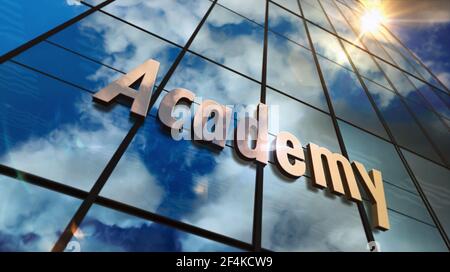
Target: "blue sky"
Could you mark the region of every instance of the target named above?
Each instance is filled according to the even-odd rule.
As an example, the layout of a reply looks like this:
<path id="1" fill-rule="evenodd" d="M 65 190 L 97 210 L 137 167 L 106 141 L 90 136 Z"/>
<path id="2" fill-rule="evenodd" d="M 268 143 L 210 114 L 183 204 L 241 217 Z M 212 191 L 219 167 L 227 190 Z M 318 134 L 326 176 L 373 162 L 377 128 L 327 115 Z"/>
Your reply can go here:
<path id="1" fill-rule="evenodd" d="M 421 58 L 429 68 L 431 68 L 435 75 L 439 76 L 440 80 L 448 87 L 450 82 L 450 49 L 450 25 L 449 21 L 444 23 L 440 23 L 429 25 L 430 24 L 425 24 L 420 27 L 404 27 L 400 35 L 407 46 Z"/>
<path id="2" fill-rule="evenodd" d="M 450 1 L 446 0 L 430 0 L 426 1 L 420 0 L 410 0 L 406 1 L 390 0 L 383 0 L 390 23 L 391 28 L 411 50 L 415 52 L 448 87 L 450 84 L 450 53 L 448 49 L 450 46 Z"/>

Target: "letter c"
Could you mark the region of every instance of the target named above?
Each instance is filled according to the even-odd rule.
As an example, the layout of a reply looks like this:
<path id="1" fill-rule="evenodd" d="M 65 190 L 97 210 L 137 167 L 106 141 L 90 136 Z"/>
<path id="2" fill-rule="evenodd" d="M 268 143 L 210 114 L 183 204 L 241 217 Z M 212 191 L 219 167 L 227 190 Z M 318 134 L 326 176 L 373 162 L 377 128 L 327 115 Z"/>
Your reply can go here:
<path id="1" fill-rule="evenodd" d="M 182 101 L 187 101 L 190 105 L 194 100 L 195 94 L 190 91 L 186 89 L 180 88 L 176 88 L 168 93 L 163 99 L 160 104 L 158 112 L 158 117 L 161 122 L 168 127 L 177 130 L 181 129 L 182 123 L 177 121 L 176 119 L 172 117 L 172 112 L 175 106 Z"/>

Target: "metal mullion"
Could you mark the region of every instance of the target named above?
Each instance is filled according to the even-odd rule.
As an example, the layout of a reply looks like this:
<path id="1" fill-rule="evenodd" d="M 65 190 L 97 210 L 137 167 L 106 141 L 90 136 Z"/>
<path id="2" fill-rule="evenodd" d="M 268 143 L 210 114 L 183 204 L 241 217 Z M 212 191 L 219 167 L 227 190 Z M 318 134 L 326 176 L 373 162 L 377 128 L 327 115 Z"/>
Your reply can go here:
<path id="1" fill-rule="evenodd" d="M 63 251 L 72 237 L 74 232 L 76 231 L 92 205 L 98 197 L 101 190 L 105 184 L 136 134 L 144 122 L 144 118 L 138 118 L 119 146 L 108 163 L 91 189 L 87 197 L 80 206 L 53 247 L 52 251 Z M 150 104 L 150 108 L 154 104 L 177 67 L 183 58 L 191 44 L 205 22 L 218 0 L 214 0 L 191 36 L 173 63 L 164 77 L 153 95 Z"/>
<path id="2" fill-rule="evenodd" d="M 320 67 L 317 55 L 315 49 L 314 44 L 310 35 L 307 23 L 303 15 L 303 11 L 299 0 L 297 0 L 298 5 L 303 18 L 303 22 L 308 39 L 311 50 L 321 83 L 330 113 L 330 115 L 337 138 L 341 151 L 343 156 L 349 159 L 348 153 L 344 143 L 343 137 L 338 124 L 337 119 L 328 90 L 326 85 L 325 80 Z M 368 218 L 364 206 L 363 202 L 356 202 L 357 209 L 360 215 L 361 221 L 365 234 L 367 241 L 370 242 L 375 241 Z M 320 2 L 318 1 L 328 21 L 330 21 Z M 331 27 L 335 31 L 334 27 L 330 22 Z"/>
<path id="3" fill-rule="evenodd" d="M 432 218 L 448 249 L 450 249 L 450 242 L 448 237 L 433 209 L 414 174 L 412 170 L 407 162 L 396 141 L 386 122 L 380 112 L 372 96 L 368 91 L 367 87 L 362 79 L 361 81 L 362 85 L 373 107 L 379 118 L 386 130 L 389 136 L 391 141 L 404 165 L 420 196 Z M 344 47 L 345 51 L 353 68 L 355 69 L 355 73 L 360 77 L 358 70 L 357 70 L 347 52 Z M 394 89 L 392 83 L 386 76 L 386 75 L 377 62 L 373 59 L 377 66 L 382 72 Z M 343 12 L 338 7 L 339 12 Z M 364 43 L 361 44 L 365 47 Z"/>
<path id="4" fill-rule="evenodd" d="M 253 223 L 252 241 L 253 251 L 260 252 L 262 249 L 261 242 L 262 244 L 262 227 L 263 191 L 264 173 L 264 169 L 265 165 L 256 161 L 255 192 L 254 198 Z M 263 45 L 262 66 L 261 80 L 260 103 L 266 104 L 266 93 L 267 71 L 267 64 L 268 42 L 268 27 L 269 5 L 269 1 L 267 0 L 265 2 L 264 37 Z"/>

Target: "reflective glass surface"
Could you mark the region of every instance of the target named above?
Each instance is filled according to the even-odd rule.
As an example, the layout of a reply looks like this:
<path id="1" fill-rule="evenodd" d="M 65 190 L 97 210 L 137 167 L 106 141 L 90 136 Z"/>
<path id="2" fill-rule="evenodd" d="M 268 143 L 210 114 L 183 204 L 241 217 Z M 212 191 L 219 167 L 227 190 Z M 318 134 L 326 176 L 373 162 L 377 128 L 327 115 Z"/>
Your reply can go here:
<path id="1" fill-rule="evenodd" d="M 290 179 L 282 174 L 271 151 L 261 178 L 253 161 L 244 161 L 234 148 L 234 128 L 245 114 L 256 118 L 256 105 L 263 100 L 269 107 L 269 140 L 271 145 L 279 132 L 286 131 L 297 137 L 306 151 L 306 144 L 313 143 L 337 153 L 346 152 L 350 160 L 362 163 L 367 170 L 381 170 L 390 223 L 389 231 L 372 231 L 382 251 L 448 251 L 441 232 L 450 233 L 449 201 L 450 159 L 450 96 L 447 90 L 418 58 L 387 29 L 369 32 L 361 26 L 362 3 L 356 0 L 153 0 L 116 0 L 0 64 L 0 251 L 50 251 L 84 199 L 72 199 L 72 188 L 89 192 L 96 181 L 107 176 L 105 183 L 94 203 L 71 238 L 65 251 L 166 251 L 242 251 L 260 238 L 264 249 L 276 251 L 369 251 L 361 215 L 355 203 L 312 186 L 310 158 L 306 156 L 306 173 L 299 179 Z M 22 1 L 0 0 L 1 55 L 105 1 L 93 0 L 39 1 L 39 5 Z M 149 59 L 160 62 L 155 88 L 164 87 L 141 126 L 131 130 L 136 121 L 130 114 L 130 105 L 121 99 L 109 107 L 93 102 L 93 94 Z M 190 140 L 192 115 L 207 98 L 234 110 L 225 147 L 220 151 L 207 144 Z M 178 105 L 173 113 L 175 118 L 187 118 L 177 136 L 162 125 L 157 116 L 159 105 L 168 92 L 176 88 L 186 88 L 196 96 L 189 111 Z M 373 218 L 367 191 L 359 186 L 369 221 Z M 262 209 L 255 202 L 258 182 L 263 178 Z M 262 237 L 254 229 L 258 214 L 262 214 Z M 112 166 L 110 175 L 102 175 L 107 165 Z M 213 131 L 213 117 L 206 124 Z M 337 131 L 342 137 L 341 147 L 337 138 Z M 227 241 L 236 248 L 215 241 Z M 126 142 L 126 149 L 115 152 Z"/>
<path id="2" fill-rule="evenodd" d="M 350 63 L 337 38 L 333 35 L 311 24 L 308 24 L 308 27 L 311 37 L 313 43 L 317 54 L 321 55 L 332 61 L 349 69 L 352 70 Z"/>
<path id="3" fill-rule="evenodd" d="M 442 121 L 435 113 L 424 107 L 422 107 L 415 103 L 411 101 L 406 101 L 409 107 L 414 110 L 414 113 L 420 123 L 429 136 L 431 140 L 439 150 L 446 161 L 449 162 L 450 160 L 450 131 L 448 127 L 446 127 Z"/>
<path id="4" fill-rule="evenodd" d="M 302 18 L 297 16 L 274 4 L 270 3 L 269 6 L 269 29 L 274 32 L 280 34 L 301 45 L 305 47 L 309 48 L 309 44 L 305 29 Z"/>
<path id="5" fill-rule="evenodd" d="M 331 25 L 330 24 L 322 9 L 318 3 L 319 2 L 312 1 L 308 1 L 300 0 L 300 2 L 305 18 L 322 27 L 328 30 L 328 31 L 332 31 Z"/>
<path id="6" fill-rule="evenodd" d="M 153 212 L 238 239 L 250 242 L 252 230 L 255 171 L 251 163 L 243 163 L 228 146 L 220 152 L 215 152 L 203 145 L 198 145 L 189 140 L 176 141 L 162 128 L 160 123 L 154 117 L 148 117 L 144 125 L 140 130 L 122 158 L 102 191 L 101 195 Z"/>
<path id="7" fill-rule="evenodd" d="M 387 231 L 384 232 L 375 230 L 374 233 L 375 239 L 379 244 L 381 251 L 415 252 L 446 252 L 448 250 L 438 231 L 435 227 L 425 224 L 413 219 L 392 211 L 389 211 L 389 215 L 391 228 Z"/>
<path id="8" fill-rule="evenodd" d="M 409 216 L 426 223 L 433 224 L 429 214 L 401 160 L 393 145 L 387 142 L 340 121 L 339 125 L 344 141 L 350 159 L 360 162 L 365 166 L 366 170 L 375 169 L 381 171 L 384 182 L 384 189 L 388 208 L 392 210 Z"/>
<path id="9" fill-rule="evenodd" d="M 238 0 L 219 0 L 218 3 L 243 16 L 251 20 L 252 20 L 261 25 L 264 25 L 265 13 L 265 0 L 248 0 L 244 1 Z"/>
<path id="10" fill-rule="evenodd" d="M 158 0 L 150 1 L 131 0 L 127 1 L 115 1 L 103 9 L 103 10 L 140 27 L 146 30 L 161 36 L 182 46 L 186 43 L 205 14 L 212 3 L 207 0 Z"/>
<path id="11" fill-rule="evenodd" d="M 199 98 L 207 99 L 211 99 L 221 104 L 230 105 L 241 105 L 256 104 L 259 102 L 260 90 L 260 84 L 246 78 L 199 57 L 191 53 L 187 53 L 176 69 L 166 86 L 167 91 L 175 88 L 182 87 L 191 91 L 196 94 Z"/>
<path id="12" fill-rule="evenodd" d="M 0 99 L 0 134 L 2 138 L 0 145 L 0 163 L 34 174 L 86 190 L 90 189 L 130 128 L 132 123 L 128 109 L 122 106 L 106 107 L 92 103 L 92 97 L 89 93 L 20 66 L 9 61 L 0 66 L 0 82 L 1 86 Z"/>
<path id="13" fill-rule="evenodd" d="M 330 116 L 326 114 L 307 106 L 284 95 L 269 89 L 268 88 L 266 102 L 271 108 L 269 123 L 269 131 L 275 135 L 282 131 L 288 131 L 297 137 L 303 145 L 305 145 L 310 142 L 326 147 L 335 152 L 339 152 L 340 151 Z"/>
<path id="14" fill-rule="evenodd" d="M 450 232 L 450 217 L 448 212 L 450 205 L 448 198 L 450 190 L 450 186 L 449 182 L 450 178 L 450 172 L 449 170 L 417 156 L 407 151 L 401 150 L 421 186 L 440 222 L 448 235 Z"/>
<path id="15" fill-rule="evenodd" d="M 80 251 L 85 252 L 176 252 L 186 251 L 191 252 L 214 251 L 231 251 L 235 252 L 240 250 L 194 235 L 160 224 L 138 218 L 100 206 L 93 206 L 90 210 L 77 231 L 82 235 L 77 235 L 70 241 L 74 244 L 79 244 Z M 66 251 L 70 251 L 69 247 Z"/>
<path id="16" fill-rule="evenodd" d="M 73 68 L 67 66 L 85 67 L 93 64 L 78 64 L 87 62 L 82 57 L 88 58 L 106 65 L 101 67 L 99 66 L 95 72 L 86 76 L 88 80 L 93 80 L 107 84 L 116 78 L 117 72 L 110 67 L 122 72 L 127 72 L 131 70 L 149 59 L 153 59 L 160 62 L 160 66 L 156 83 L 159 83 L 168 70 L 180 51 L 179 48 L 140 30 L 102 13 L 98 12 L 67 28 L 48 39 L 55 47 L 60 46 L 61 50 L 53 48 L 52 51 L 46 54 L 35 54 L 37 58 L 42 59 L 42 64 L 38 67 L 41 69 L 61 71 L 59 74 Z M 69 61 L 69 57 L 70 53 L 66 53 L 62 56 L 62 50 L 69 50 L 76 54 L 83 56 L 77 61 Z M 64 78 L 68 80 L 74 76 L 81 77 L 78 75 L 73 75 L 69 72 L 65 72 Z M 47 63 L 50 61 L 56 63 L 45 68 L 44 63 Z M 50 58 L 51 54 L 58 54 L 59 58 Z M 59 69 L 52 68 L 53 65 Z"/>
<path id="17" fill-rule="evenodd" d="M 264 33 L 263 27 L 232 12 L 217 4 L 208 17 L 205 24 L 201 29 L 190 48 L 192 50 L 214 60 L 215 61 L 249 76 L 259 81 L 261 77 L 262 56 Z"/>
<path id="18" fill-rule="evenodd" d="M 379 69 L 374 61 L 370 55 L 362 50 L 344 41 L 344 45 L 346 49 L 358 71 L 361 75 L 384 86 L 385 87 L 390 89 L 391 87 L 385 77 L 381 70 Z"/>
<path id="19" fill-rule="evenodd" d="M 300 11 L 297 2 L 293 0 L 275 0 L 273 1 L 280 5 L 286 9 L 290 10 L 292 12 L 300 15 Z"/>
<path id="20" fill-rule="evenodd" d="M 366 129 L 383 137 L 388 138 L 370 102 L 357 77 L 354 73 L 335 64 L 334 63 L 323 58 L 319 58 L 319 63 L 321 67 L 327 87 L 329 93 L 333 104 L 333 107 L 337 116 L 343 119 Z"/>
<path id="21" fill-rule="evenodd" d="M 322 87 L 311 51 L 308 50 L 276 34 L 269 33 L 268 42 L 267 85 L 277 89 L 285 93 L 324 110 L 328 111 Z"/>
<path id="22" fill-rule="evenodd" d="M 328 16 L 338 35 L 357 45 L 361 46 L 359 39 L 355 34 L 350 26 L 347 22 L 346 20 L 341 14 L 339 10 L 335 4 L 334 1 L 321 1 L 322 4 Z"/>
<path id="23" fill-rule="evenodd" d="M 81 201 L 52 191 L 1 175 L 0 176 L 0 252 L 11 251 L 50 251 L 57 240 L 60 234 L 64 229 L 81 202 Z"/>
<path id="24" fill-rule="evenodd" d="M 277 251 L 366 251 L 367 242 L 357 208 L 355 204 L 321 190 L 312 187 L 308 179 L 302 178 L 296 180 L 288 179 L 281 175 L 274 165 L 267 165 L 265 171 L 263 208 L 262 247 Z"/>
<path id="25" fill-rule="evenodd" d="M 0 29 L 0 35 L 2 39 L 0 46 L 0 55 L 4 54 L 50 30 L 80 14 L 89 8 L 75 0 L 61 1 L 48 0 L 36 1 L 14 0 L 2 0 L 0 3 Z"/>
<path id="26" fill-rule="evenodd" d="M 409 76 L 409 78 L 417 89 L 418 89 L 421 94 L 437 113 L 446 118 L 450 118 L 450 110 L 448 106 L 442 98 L 437 92 L 441 92 L 435 88 L 431 87 L 427 84 L 426 83 L 415 78 L 411 76 Z M 446 94 L 442 94 L 443 97 Z"/>
<path id="27" fill-rule="evenodd" d="M 365 82 L 369 91 L 374 98 L 376 104 L 397 142 L 401 145 L 430 158 L 435 160 L 440 161 L 440 158 L 432 148 L 430 143 L 419 126 L 402 101 L 401 101 L 399 96 L 392 92 L 391 92 L 376 84 L 366 80 Z"/>

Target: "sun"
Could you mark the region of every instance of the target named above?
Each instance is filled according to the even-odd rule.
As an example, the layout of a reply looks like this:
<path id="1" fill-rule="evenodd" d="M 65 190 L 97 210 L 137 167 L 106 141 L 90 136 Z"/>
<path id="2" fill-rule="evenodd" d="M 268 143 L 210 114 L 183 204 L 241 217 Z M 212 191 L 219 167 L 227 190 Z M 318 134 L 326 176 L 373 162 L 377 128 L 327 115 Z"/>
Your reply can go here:
<path id="1" fill-rule="evenodd" d="M 381 8 L 370 8 L 361 16 L 360 20 L 361 28 L 362 32 L 369 32 L 374 33 L 378 31 L 383 23 L 385 22 L 385 17 Z"/>

